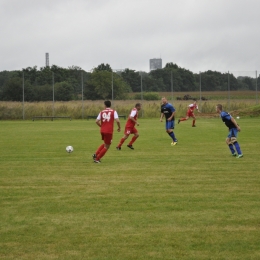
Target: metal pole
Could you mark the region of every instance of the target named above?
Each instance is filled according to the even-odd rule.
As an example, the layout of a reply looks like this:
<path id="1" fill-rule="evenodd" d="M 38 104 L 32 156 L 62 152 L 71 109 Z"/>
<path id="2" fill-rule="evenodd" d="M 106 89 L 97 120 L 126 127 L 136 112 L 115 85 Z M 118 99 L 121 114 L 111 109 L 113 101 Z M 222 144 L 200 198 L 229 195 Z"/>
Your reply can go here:
<path id="1" fill-rule="evenodd" d="M 256 72 L 256 106 L 258 103 L 258 97 L 257 93 L 258 89 L 257 88 L 258 81 L 257 74 L 257 70 Z"/>
<path id="2" fill-rule="evenodd" d="M 52 71 L 52 76 L 53 90 L 53 102 L 52 115 L 54 118 L 54 74 Z"/>
<path id="3" fill-rule="evenodd" d="M 228 72 L 228 110 L 230 110 L 230 84 L 229 71 Z"/>
<path id="4" fill-rule="evenodd" d="M 25 119 L 24 116 L 24 71 L 23 74 L 23 121 Z"/>
<path id="5" fill-rule="evenodd" d="M 173 103 L 173 84 L 172 71 L 171 72 L 171 87 L 172 101 L 172 105 Z"/>
<path id="6" fill-rule="evenodd" d="M 201 100 L 201 72 L 199 72 L 200 76 L 200 102 Z"/>
<path id="7" fill-rule="evenodd" d="M 112 70 L 112 103 L 114 98 L 113 87 L 113 68 Z"/>
<path id="8" fill-rule="evenodd" d="M 141 75 L 141 98 L 143 104 L 143 92 L 142 79 L 142 72 Z M 141 111 L 142 116 L 143 118 L 143 108 Z"/>
<path id="9" fill-rule="evenodd" d="M 83 71 L 81 71 L 81 78 L 82 92 L 82 120 L 84 117 L 84 105 L 83 90 Z"/>

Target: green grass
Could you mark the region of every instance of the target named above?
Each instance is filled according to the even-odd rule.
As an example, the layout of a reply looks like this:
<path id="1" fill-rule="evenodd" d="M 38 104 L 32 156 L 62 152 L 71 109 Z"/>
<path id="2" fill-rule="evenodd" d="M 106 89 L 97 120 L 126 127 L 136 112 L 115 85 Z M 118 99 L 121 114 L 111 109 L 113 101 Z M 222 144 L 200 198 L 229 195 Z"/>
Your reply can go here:
<path id="1" fill-rule="evenodd" d="M 158 119 L 140 119 L 140 137 L 134 145 L 135 151 L 126 148 L 126 142 L 120 152 L 114 148 L 123 134 L 115 132 L 113 144 L 99 165 L 94 164 L 91 156 L 101 143 L 99 131 L 94 120 L 16 121 L 0 121 L 0 210 L 0 259 L 89 259 L 93 260 L 114 259 L 186 259 L 241 259 L 245 260 L 260 259 L 260 202 L 259 145 L 260 118 L 241 118 L 239 122 L 242 130 L 238 139 L 245 157 L 240 160 L 231 156 L 225 143 L 227 130 L 220 119 L 198 119 L 196 128 L 191 128 L 191 119 L 176 126 L 175 132 L 179 142 L 174 148 L 170 146 L 171 140 L 164 130 L 164 123 L 160 123 Z M 72 154 L 66 153 L 65 148 L 69 144 L 75 148 Z M 121 120 L 123 126 L 126 121 Z"/>

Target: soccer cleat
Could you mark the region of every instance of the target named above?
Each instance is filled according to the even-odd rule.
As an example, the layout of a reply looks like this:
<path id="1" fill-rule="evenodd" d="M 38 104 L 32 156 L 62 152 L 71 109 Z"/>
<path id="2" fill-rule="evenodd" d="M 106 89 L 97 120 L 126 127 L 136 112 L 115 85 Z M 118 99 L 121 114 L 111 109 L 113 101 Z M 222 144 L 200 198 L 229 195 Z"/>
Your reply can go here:
<path id="1" fill-rule="evenodd" d="M 178 125 L 180 122 L 180 118 L 178 121 Z"/>
<path id="2" fill-rule="evenodd" d="M 101 163 L 101 161 L 100 160 L 96 160 L 95 158 L 94 163 Z"/>
<path id="3" fill-rule="evenodd" d="M 237 155 L 238 154 L 234 153 L 230 155 L 234 156 L 232 157 L 236 157 Z"/>
<path id="4" fill-rule="evenodd" d="M 196 125 L 192 125 L 192 127 L 196 127 Z"/>
<path id="5" fill-rule="evenodd" d="M 236 158 L 242 158 L 243 156 L 243 154 L 239 154 Z"/>
<path id="6" fill-rule="evenodd" d="M 121 147 L 116 147 L 117 150 L 121 150 Z"/>
<path id="7" fill-rule="evenodd" d="M 92 157 L 95 161 L 96 158 L 96 154 L 93 154 Z"/>
<path id="8" fill-rule="evenodd" d="M 174 142 L 173 143 L 172 141 L 171 146 L 173 146 L 177 145 L 178 142 L 176 141 Z"/>
<path id="9" fill-rule="evenodd" d="M 131 145 L 127 145 L 127 147 L 133 150 L 134 150 L 134 147 Z"/>

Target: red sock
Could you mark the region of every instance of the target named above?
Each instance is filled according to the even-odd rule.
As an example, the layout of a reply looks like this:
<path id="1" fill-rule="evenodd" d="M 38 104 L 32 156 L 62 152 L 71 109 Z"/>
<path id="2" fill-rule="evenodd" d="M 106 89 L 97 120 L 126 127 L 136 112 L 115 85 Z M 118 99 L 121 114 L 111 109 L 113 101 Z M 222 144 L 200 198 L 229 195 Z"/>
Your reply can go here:
<path id="1" fill-rule="evenodd" d="M 181 118 L 180 121 L 184 121 L 188 119 L 185 118 Z"/>
<path id="2" fill-rule="evenodd" d="M 99 160 L 106 154 L 107 150 L 105 147 L 100 151 L 100 152 L 98 156 L 97 155 L 97 160 Z"/>
<path id="3" fill-rule="evenodd" d="M 99 154 L 104 147 L 104 144 L 103 144 L 101 145 L 100 146 L 97 150 L 95 154 L 96 154 L 97 158 Z"/>
<path id="4" fill-rule="evenodd" d="M 124 138 L 121 138 L 120 143 L 119 141 L 118 147 L 121 147 L 125 140 Z"/>
<path id="5" fill-rule="evenodd" d="M 195 121 L 194 119 L 192 125 L 194 126 L 195 125 Z"/>
<path id="6" fill-rule="evenodd" d="M 129 143 L 129 145 L 132 145 L 138 137 L 137 135 L 137 137 L 135 136 L 134 135 Z"/>

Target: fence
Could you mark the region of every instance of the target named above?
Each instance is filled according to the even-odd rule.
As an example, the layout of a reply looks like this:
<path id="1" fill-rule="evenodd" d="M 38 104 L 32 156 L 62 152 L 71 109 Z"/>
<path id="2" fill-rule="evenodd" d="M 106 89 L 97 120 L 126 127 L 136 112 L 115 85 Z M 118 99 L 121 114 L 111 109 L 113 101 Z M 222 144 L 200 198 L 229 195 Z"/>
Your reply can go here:
<path id="1" fill-rule="evenodd" d="M 259 98 L 260 76 L 257 71 L 232 71 L 218 72 L 209 71 L 205 72 L 198 72 L 193 73 L 196 90 L 187 90 L 183 92 L 176 92 L 176 82 L 177 80 L 172 72 L 169 74 L 168 83 L 171 85 L 166 87 L 171 90 L 168 97 L 173 103 L 178 99 L 184 99 L 185 95 L 189 99 L 197 99 L 200 101 L 212 99 L 225 99 L 228 103 L 228 109 L 229 111 L 233 99 L 255 99 L 255 104 L 259 104 Z M 84 95 L 86 91 L 87 83 L 91 75 L 92 71 L 74 71 L 74 78 L 63 78 L 58 74 L 51 72 L 47 74 L 43 72 L 38 72 L 38 76 L 42 81 L 47 83 L 43 87 L 37 86 L 37 79 L 33 83 L 38 89 L 45 87 L 48 92 L 48 97 L 52 96 L 51 114 L 45 115 L 54 117 L 57 116 L 55 112 L 55 102 L 61 99 L 56 97 L 57 93 L 56 88 L 64 92 L 69 85 L 73 85 L 74 94 L 74 98 L 81 101 L 81 117 L 82 119 L 86 117 L 84 106 L 84 101 L 88 100 L 88 97 Z M 144 97 L 143 93 L 150 90 L 148 84 L 149 74 L 144 72 L 138 72 L 140 83 L 140 98 L 142 103 Z M 21 89 L 22 95 L 22 119 L 26 119 L 25 110 L 25 99 L 26 93 L 28 75 L 27 71 L 23 71 L 21 79 L 22 84 Z M 108 89 L 110 88 L 112 104 L 114 102 L 114 98 L 117 94 L 114 86 L 115 76 L 120 76 L 123 70 L 113 70 L 110 77 L 106 85 Z M 159 95 L 163 95 L 161 91 L 157 91 Z M 187 85 L 187 89 L 189 89 L 188 83 L 182 83 Z M 181 80 L 185 81 L 185 77 Z M 196 91 L 196 96 L 193 95 Z M 165 83 L 167 80 L 164 79 Z M 159 79 L 154 79 L 155 81 Z"/>

